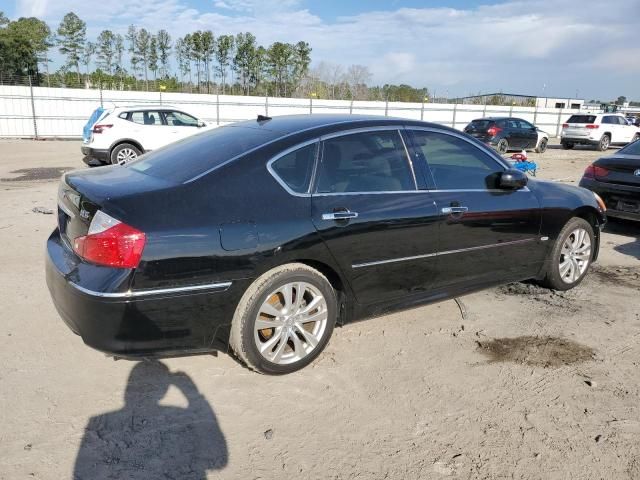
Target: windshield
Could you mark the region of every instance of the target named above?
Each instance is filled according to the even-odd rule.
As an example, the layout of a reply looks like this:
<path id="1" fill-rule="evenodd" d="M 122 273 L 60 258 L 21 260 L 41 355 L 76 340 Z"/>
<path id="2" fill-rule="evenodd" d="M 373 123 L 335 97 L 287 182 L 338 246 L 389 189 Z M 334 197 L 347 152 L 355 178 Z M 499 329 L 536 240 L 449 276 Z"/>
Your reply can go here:
<path id="1" fill-rule="evenodd" d="M 224 126 L 188 138 L 142 156 L 139 160 L 129 163 L 126 167 L 148 175 L 176 182 L 183 183 L 243 153 L 279 137 L 280 133 L 262 128 L 230 126 Z"/>

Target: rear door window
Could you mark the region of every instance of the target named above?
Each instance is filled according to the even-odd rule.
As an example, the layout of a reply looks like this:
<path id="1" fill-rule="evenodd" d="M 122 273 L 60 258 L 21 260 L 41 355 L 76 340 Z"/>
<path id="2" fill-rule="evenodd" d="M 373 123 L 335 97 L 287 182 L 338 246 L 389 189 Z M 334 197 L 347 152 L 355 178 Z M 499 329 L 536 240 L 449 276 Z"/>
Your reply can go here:
<path id="1" fill-rule="evenodd" d="M 138 124 L 151 126 L 153 125 L 157 126 L 163 124 L 163 122 L 159 111 L 132 111 L 129 120 Z"/>
<path id="2" fill-rule="evenodd" d="M 317 193 L 382 192 L 389 192 L 415 190 L 416 186 L 409 160 L 400 133 L 396 130 L 385 130 L 350 134 L 328 139 L 323 142 L 323 151 L 317 187 Z"/>
<path id="3" fill-rule="evenodd" d="M 571 115 L 568 120 L 567 123 L 589 124 L 593 124 L 596 120 L 596 116 L 594 115 Z"/>
<path id="4" fill-rule="evenodd" d="M 466 130 L 476 132 L 481 131 L 485 131 L 493 124 L 492 120 L 481 119 L 479 120 L 474 120 L 467 126 Z"/>

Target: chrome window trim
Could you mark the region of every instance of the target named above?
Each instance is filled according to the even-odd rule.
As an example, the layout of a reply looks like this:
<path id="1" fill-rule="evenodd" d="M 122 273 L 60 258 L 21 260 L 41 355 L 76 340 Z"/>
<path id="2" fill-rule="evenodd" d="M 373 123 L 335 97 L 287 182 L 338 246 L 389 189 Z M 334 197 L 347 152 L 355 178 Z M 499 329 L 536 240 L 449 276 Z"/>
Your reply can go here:
<path id="1" fill-rule="evenodd" d="M 326 127 L 336 126 L 351 123 L 358 120 L 356 117 L 354 121 L 350 119 L 342 121 L 316 125 L 288 133 L 283 133 L 282 135 L 262 144 L 241 153 L 201 173 L 190 179 L 183 182 L 183 184 L 187 184 L 193 182 L 226 165 L 242 157 L 281 140 L 309 131 L 320 129 Z M 239 128 L 232 124 L 224 125 L 217 128 Z M 277 130 L 270 130 L 277 134 Z M 362 127 L 365 128 L 377 128 L 375 127 Z M 395 128 L 399 127 L 395 124 Z"/>
<path id="2" fill-rule="evenodd" d="M 418 189 L 417 181 L 409 153 L 402 134 L 402 130 L 405 126 L 395 125 L 388 125 L 384 126 L 380 126 L 362 127 L 338 132 L 334 132 L 319 137 L 322 147 L 323 155 L 324 153 L 324 141 L 330 139 L 348 135 L 378 131 L 395 131 L 398 135 L 404 148 L 405 155 L 414 183 L 414 189 L 410 190 L 384 191 L 360 192 L 317 192 L 317 185 L 314 185 L 315 192 L 311 192 L 313 196 L 357 195 L 382 194 L 397 193 L 418 193 L 425 190 Z M 317 163 L 317 171 L 321 167 L 323 158 L 319 157 Z"/>
<path id="3" fill-rule="evenodd" d="M 130 290 L 126 292 L 100 292 L 87 289 L 70 281 L 68 283 L 77 290 L 85 294 L 96 297 L 103 298 L 128 299 L 167 294 L 190 292 L 195 291 L 210 290 L 223 291 L 229 288 L 233 282 L 224 282 L 196 285 L 181 287 L 174 287 L 154 289 L 144 290 Z"/>
<path id="4" fill-rule="evenodd" d="M 504 160 L 504 159 L 491 149 L 483 145 L 479 145 L 474 141 L 467 137 L 466 134 L 450 131 L 432 127 L 426 127 L 409 125 L 405 127 L 407 131 L 417 130 L 449 135 L 463 140 L 486 154 L 506 170 L 513 168 Z M 425 159 L 428 166 L 429 162 L 428 159 Z"/>
<path id="5" fill-rule="evenodd" d="M 319 143 L 319 138 L 313 138 L 315 139 L 305 141 L 295 145 L 279 153 L 268 161 L 266 165 L 268 170 L 271 175 L 290 195 L 298 197 L 310 197 L 310 190 L 314 179 L 316 167 L 318 160 Z M 302 193 L 293 190 L 284 182 L 273 168 L 272 164 L 281 158 L 289 154 L 314 143 L 316 144 L 316 147 L 314 155 L 314 164 L 311 178 L 307 187 L 307 191 Z"/>
<path id="6" fill-rule="evenodd" d="M 427 258 L 447 255 L 487 249 L 524 243 L 527 243 L 538 240 L 534 237 L 529 238 L 493 244 L 484 245 L 460 249 L 457 249 L 414 256 L 375 261 L 352 264 L 353 269 L 361 268 L 380 265 Z"/>

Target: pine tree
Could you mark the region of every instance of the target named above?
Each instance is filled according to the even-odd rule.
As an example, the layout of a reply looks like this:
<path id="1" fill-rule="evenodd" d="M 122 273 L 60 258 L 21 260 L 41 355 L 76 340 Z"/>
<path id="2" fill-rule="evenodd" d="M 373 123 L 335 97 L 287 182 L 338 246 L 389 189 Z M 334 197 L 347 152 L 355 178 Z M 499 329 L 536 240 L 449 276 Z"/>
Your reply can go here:
<path id="1" fill-rule="evenodd" d="M 86 23 L 79 18 L 75 13 L 71 12 L 65 15 L 57 30 L 59 50 L 67 58 L 66 66 L 76 68 L 77 78 L 79 84 L 80 82 L 80 69 L 79 65 L 86 40 Z"/>

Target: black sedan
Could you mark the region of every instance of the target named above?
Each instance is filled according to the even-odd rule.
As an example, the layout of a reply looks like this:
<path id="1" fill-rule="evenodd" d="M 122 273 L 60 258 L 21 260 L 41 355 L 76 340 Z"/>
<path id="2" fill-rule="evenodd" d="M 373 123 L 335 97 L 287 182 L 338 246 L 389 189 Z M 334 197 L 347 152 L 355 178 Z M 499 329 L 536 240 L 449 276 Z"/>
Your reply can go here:
<path id="1" fill-rule="evenodd" d="M 587 167 L 580 182 L 580 186 L 591 190 L 599 195 L 604 201 L 607 207 L 607 216 L 631 220 L 640 221 L 640 141 L 636 141 L 617 151 L 614 155 L 601 158 Z"/>
<path id="2" fill-rule="evenodd" d="M 545 153 L 548 142 L 548 137 L 544 133 L 539 140 L 538 130 L 534 125 L 520 118 L 506 117 L 490 117 L 474 120 L 465 127 L 464 132 L 493 147 L 500 153 L 504 154 L 511 150 L 521 150 L 534 149 L 539 153 Z"/>
<path id="3" fill-rule="evenodd" d="M 153 152 L 129 164 L 67 173 L 60 182 L 58 226 L 47 241 L 46 280 L 61 318 L 90 346 L 118 357 L 136 358 L 230 349 L 251 368 L 264 373 L 288 373 L 309 364 L 327 344 L 335 324 L 449 298 L 506 282 L 531 279 L 563 291 L 579 284 L 599 252 L 599 229 L 605 222 L 603 207 L 592 192 L 576 187 L 530 179 L 510 166 L 487 145 L 453 129 L 416 121 L 375 117 L 313 115 L 264 118 L 211 130 Z"/>

